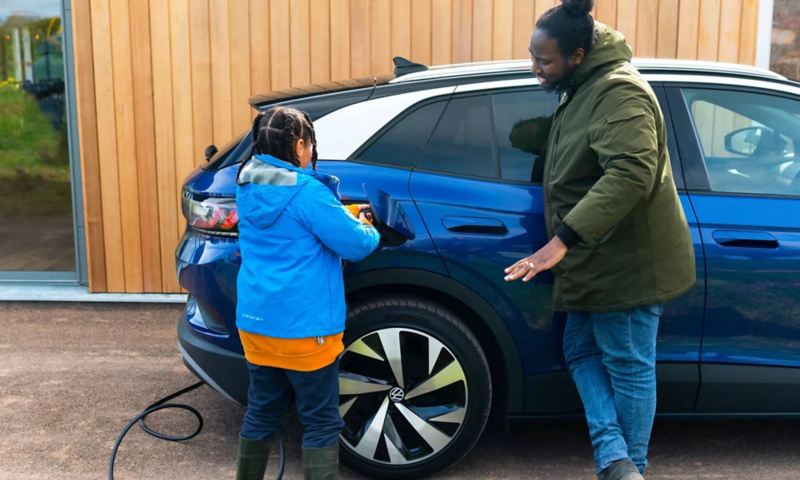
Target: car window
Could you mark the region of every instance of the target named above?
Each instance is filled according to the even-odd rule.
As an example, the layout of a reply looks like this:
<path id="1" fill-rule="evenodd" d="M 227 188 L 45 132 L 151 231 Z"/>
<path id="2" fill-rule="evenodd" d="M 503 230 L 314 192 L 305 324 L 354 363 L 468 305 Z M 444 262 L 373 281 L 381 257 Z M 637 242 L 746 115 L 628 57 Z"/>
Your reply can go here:
<path id="1" fill-rule="evenodd" d="M 557 96 L 541 91 L 519 91 L 493 95 L 495 131 L 501 178 L 505 180 L 541 182 L 543 167 L 542 151 L 545 145 L 552 121 L 553 114 L 558 104 Z"/>
<path id="2" fill-rule="evenodd" d="M 498 178 L 498 168 L 495 161 L 490 108 L 490 97 L 485 95 L 458 98 L 451 100 L 432 136 L 417 168 L 434 171 L 469 176 L 489 178 Z"/>
<path id="3" fill-rule="evenodd" d="M 765 94 L 725 90 L 683 89 L 683 94 L 693 122 L 712 191 L 730 193 L 800 195 L 800 159 L 797 155 L 797 148 L 800 144 L 800 101 Z"/>
<path id="4" fill-rule="evenodd" d="M 393 125 L 363 151 L 357 155 L 357 159 L 361 161 L 385 165 L 412 168 L 416 162 L 442 113 L 447 101 L 437 101 L 420 107 L 410 112 Z"/>

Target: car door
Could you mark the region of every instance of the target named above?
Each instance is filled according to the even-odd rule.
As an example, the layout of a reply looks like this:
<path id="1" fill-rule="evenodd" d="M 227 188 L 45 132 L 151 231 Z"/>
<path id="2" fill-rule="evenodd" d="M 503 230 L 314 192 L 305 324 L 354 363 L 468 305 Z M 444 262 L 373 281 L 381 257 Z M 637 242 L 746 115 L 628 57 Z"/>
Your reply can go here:
<path id="1" fill-rule="evenodd" d="M 450 101 L 411 177 L 411 193 L 450 276 L 490 304 L 504 321 L 516 344 L 499 348 L 514 348 L 520 353 L 525 377 L 563 369 L 560 353 L 559 333 L 551 309 L 552 279 L 549 274 L 541 275 L 529 284 L 504 282 L 503 269 L 546 243 L 541 184 L 530 182 L 538 161 L 537 149 L 543 142 L 549 129 L 549 122 L 556 105 L 556 97 L 537 90 L 523 89 L 510 92 L 473 92 L 457 95 Z M 521 121 L 516 131 L 511 134 L 516 121 Z M 495 116 L 500 120 L 496 129 Z M 570 408 L 578 408 L 573 401 Z"/>
<path id="2" fill-rule="evenodd" d="M 544 273 L 529 283 L 505 283 L 503 269 L 517 260 L 532 253 L 546 243 L 539 154 L 546 138 L 551 117 L 557 104 L 557 97 L 538 88 L 523 88 L 456 93 L 447 107 L 411 177 L 411 193 L 450 275 L 490 302 L 507 324 L 522 358 L 526 385 L 525 413 L 569 412 L 581 408 L 572 382 L 565 370 L 562 351 L 563 315 L 552 312 L 552 274 Z M 697 291 L 672 305 L 665 316 L 659 343 L 659 381 L 668 387 L 661 390 L 659 399 L 661 411 L 689 411 L 696 397 L 703 292 L 701 280 Z"/>
<path id="3" fill-rule="evenodd" d="M 691 204 L 700 224 L 707 274 L 707 297 L 701 360 L 701 387 L 696 410 L 703 413 L 754 412 L 797 412 L 800 408 L 800 239 L 800 90 L 786 86 L 784 92 L 748 87 L 748 81 L 740 81 L 738 86 L 692 84 L 670 87 L 668 94 L 680 133 L 680 146 Z"/>
<path id="4" fill-rule="evenodd" d="M 411 106 L 382 128 L 346 162 L 324 162 L 320 169 L 345 179 L 340 186 L 343 203 L 365 203 L 372 202 L 377 214 L 383 215 L 387 209 L 392 211 L 392 218 L 379 218 L 398 233 L 389 241 L 386 233 L 381 248 L 362 262 L 348 263 L 345 271 L 348 289 L 357 287 L 357 277 L 361 273 L 390 268 L 415 269 L 444 274 L 445 270 L 426 231 L 423 223 L 412 201 L 409 190 L 409 178 L 411 171 L 444 109 L 449 95 L 424 100 Z"/>

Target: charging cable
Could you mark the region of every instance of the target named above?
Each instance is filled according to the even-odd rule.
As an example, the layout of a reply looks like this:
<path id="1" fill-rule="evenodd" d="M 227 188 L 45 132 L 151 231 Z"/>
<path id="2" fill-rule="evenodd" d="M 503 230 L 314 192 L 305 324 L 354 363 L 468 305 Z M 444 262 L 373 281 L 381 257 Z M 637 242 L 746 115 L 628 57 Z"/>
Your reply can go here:
<path id="1" fill-rule="evenodd" d="M 160 439 L 172 442 L 180 442 L 190 440 L 200 433 L 204 425 L 203 417 L 198 410 L 191 406 L 180 403 L 166 403 L 173 399 L 201 387 L 206 382 L 200 381 L 160 399 L 147 407 L 129 421 L 117 438 L 110 456 L 108 466 L 108 480 L 114 480 L 114 470 L 116 457 L 120 446 L 125 436 L 137 422 L 145 433 Z M 197 417 L 198 424 L 195 430 L 187 435 L 168 435 L 153 430 L 146 425 L 145 420 L 147 416 L 157 411 L 171 408 L 185 410 Z M 279 439 L 279 454 L 280 458 L 278 470 L 278 480 L 282 479 L 285 467 L 285 455 L 283 441 Z"/>

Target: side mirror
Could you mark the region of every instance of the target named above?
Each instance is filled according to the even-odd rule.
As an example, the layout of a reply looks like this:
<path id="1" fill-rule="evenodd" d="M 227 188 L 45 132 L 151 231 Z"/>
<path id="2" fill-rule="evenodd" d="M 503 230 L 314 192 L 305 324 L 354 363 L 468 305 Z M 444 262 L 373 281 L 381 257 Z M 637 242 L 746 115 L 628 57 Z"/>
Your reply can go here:
<path id="1" fill-rule="evenodd" d="M 749 157 L 755 155 L 757 150 L 762 152 L 773 152 L 778 146 L 777 144 L 780 138 L 774 130 L 766 127 L 748 127 L 735 130 L 725 136 L 725 148 L 728 152 Z"/>
<path id="2" fill-rule="evenodd" d="M 206 148 L 204 152 L 205 157 L 207 162 L 208 161 L 218 152 L 218 148 L 213 144 L 209 144 Z"/>

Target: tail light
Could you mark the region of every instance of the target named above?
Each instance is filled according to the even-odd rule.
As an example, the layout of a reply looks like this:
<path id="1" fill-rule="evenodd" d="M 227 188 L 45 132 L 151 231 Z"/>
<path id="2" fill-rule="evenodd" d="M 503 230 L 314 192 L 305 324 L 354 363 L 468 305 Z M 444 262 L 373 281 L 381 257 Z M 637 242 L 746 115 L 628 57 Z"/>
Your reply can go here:
<path id="1" fill-rule="evenodd" d="M 190 227 L 208 234 L 227 236 L 238 236 L 238 215 L 234 197 L 211 197 L 200 200 L 188 192 L 184 192 L 182 204 L 183 213 Z"/>

